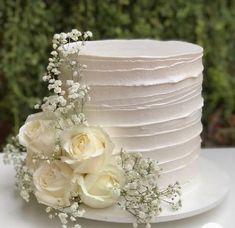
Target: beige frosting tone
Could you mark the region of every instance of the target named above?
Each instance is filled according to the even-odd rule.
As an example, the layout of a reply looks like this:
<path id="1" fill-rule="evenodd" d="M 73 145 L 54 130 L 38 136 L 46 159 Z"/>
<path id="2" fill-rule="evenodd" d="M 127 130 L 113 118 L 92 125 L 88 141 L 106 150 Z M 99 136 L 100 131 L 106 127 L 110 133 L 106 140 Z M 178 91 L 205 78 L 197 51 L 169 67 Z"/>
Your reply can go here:
<path id="1" fill-rule="evenodd" d="M 118 151 L 121 147 L 130 152 L 141 152 L 144 156 L 157 159 L 163 170 L 160 180 L 161 187 L 178 180 L 184 185 L 197 175 L 197 160 L 200 150 L 200 134 L 202 130 L 201 117 L 201 110 L 204 102 L 201 95 L 202 83 L 202 55 L 203 49 L 199 46 L 185 42 L 175 41 L 133 40 L 106 40 L 104 41 L 93 41 L 87 42 L 85 47 L 81 51 L 79 58 L 80 62 L 87 65 L 82 81 L 91 87 L 91 101 L 87 103 L 86 112 L 87 118 L 91 125 L 99 125 L 105 128 L 111 137 Z M 64 75 L 62 80 L 66 80 L 66 71 L 62 69 Z"/>

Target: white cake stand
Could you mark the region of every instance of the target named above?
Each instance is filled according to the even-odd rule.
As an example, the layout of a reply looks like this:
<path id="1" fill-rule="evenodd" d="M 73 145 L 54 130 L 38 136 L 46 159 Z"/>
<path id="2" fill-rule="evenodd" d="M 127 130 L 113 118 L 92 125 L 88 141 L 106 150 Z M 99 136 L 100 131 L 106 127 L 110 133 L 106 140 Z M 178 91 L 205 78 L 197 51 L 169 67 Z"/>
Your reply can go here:
<path id="1" fill-rule="evenodd" d="M 188 189 L 182 190 L 182 197 L 183 207 L 178 211 L 174 211 L 169 208 L 163 208 L 163 212 L 158 216 L 153 219 L 152 223 L 156 223 L 177 220 L 189 217 L 200 214 L 209 210 L 215 207 L 220 204 L 228 192 L 229 188 L 229 178 L 227 174 L 222 170 L 218 168 L 215 164 L 210 161 L 200 158 L 199 159 L 199 175 L 196 181 L 190 190 Z M 131 223 L 135 222 L 135 218 L 127 212 L 122 210 L 117 206 L 111 208 L 95 210 L 90 208 L 85 208 L 86 212 L 84 215 L 85 218 L 100 221 L 120 223 Z"/>

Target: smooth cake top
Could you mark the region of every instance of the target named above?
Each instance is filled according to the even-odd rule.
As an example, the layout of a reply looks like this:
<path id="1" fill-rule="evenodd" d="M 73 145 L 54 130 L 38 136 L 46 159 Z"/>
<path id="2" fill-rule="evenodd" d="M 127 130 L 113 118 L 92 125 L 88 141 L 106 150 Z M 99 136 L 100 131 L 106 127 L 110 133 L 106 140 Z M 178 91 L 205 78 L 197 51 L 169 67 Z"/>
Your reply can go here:
<path id="1" fill-rule="evenodd" d="M 91 41 L 87 41 L 84 47 L 81 49 L 80 54 L 82 56 L 89 56 L 99 58 L 163 58 L 178 57 L 186 55 L 202 54 L 203 48 L 198 45 L 186 42 L 180 41 L 162 41 L 147 39 L 132 39 L 126 40 L 117 39 L 113 40 L 105 40 Z M 75 43 L 71 43 L 68 47 L 72 47 Z"/>

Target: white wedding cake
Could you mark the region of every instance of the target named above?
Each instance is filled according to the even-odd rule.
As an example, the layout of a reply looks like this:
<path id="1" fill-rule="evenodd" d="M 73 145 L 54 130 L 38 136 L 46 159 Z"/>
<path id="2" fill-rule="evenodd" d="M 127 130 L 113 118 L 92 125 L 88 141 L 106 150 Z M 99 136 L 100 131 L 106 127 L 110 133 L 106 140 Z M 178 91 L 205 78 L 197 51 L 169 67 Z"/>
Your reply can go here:
<path id="1" fill-rule="evenodd" d="M 140 152 L 146 157 L 153 158 L 159 161 L 162 172 L 160 180 L 160 186 L 165 186 L 178 180 L 183 185 L 187 183 L 197 175 L 197 161 L 200 151 L 201 143 L 200 134 L 202 130 L 201 117 L 203 99 L 201 95 L 202 85 L 202 54 L 203 50 L 200 46 L 186 42 L 176 41 L 134 40 L 106 40 L 102 41 L 88 41 L 81 51 L 78 58 L 81 64 L 87 65 L 82 81 L 91 87 L 90 95 L 92 98 L 88 103 L 85 110 L 90 125 L 100 125 L 109 133 L 118 151 L 122 147 L 129 152 Z"/>
<path id="2" fill-rule="evenodd" d="M 133 227 L 143 224 L 148 228 L 154 223 L 175 220 L 199 214 L 218 205 L 228 191 L 228 177 L 206 159 L 198 159 L 201 148 L 200 134 L 202 130 L 201 118 L 203 99 L 201 95 L 202 87 L 202 56 L 203 50 L 200 46 L 179 41 L 133 40 L 120 40 L 86 41 L 93 36 L 90 31 L 82 33 L 74 28 L 71 32 L 55 34 L 52 40 L 52 48 L 43 81 L 47 82 L 49 96 L 43 98 L 35 107 L 39 112 L 29 115 L 16 136 L 4 148 L 4 163 L 13 165 L 16 172 L 16 185 L 21 197 L 27 202 L 36 197 L 38 204 L 43 204 L 50 219 L 55 218 L 59 219 L 63 227 L 81 228 L 80 218 L 122 223 L 133 223 Z M 14 213 L 18 214 L 19 202 L 13 197 L 13 192 L 4 190 L 3 193 L 12 205 L 16 204 Z M 6 188 L 12 189 L 10 177 Z M 37 218 L 38 210 L 35 206 L 35 213 Z"/>

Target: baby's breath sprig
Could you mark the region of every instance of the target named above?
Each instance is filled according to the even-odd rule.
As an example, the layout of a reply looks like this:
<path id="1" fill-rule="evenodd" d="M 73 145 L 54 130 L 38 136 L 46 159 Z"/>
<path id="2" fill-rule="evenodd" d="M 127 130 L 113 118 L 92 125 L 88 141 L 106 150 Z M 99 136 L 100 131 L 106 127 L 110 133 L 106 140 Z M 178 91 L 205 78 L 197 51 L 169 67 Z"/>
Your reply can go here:
<path id="1" fill-rule="evenodd" d="M 151 227 L 150 223 L 153 218 L 159 214 L 162 210 L 161 203 L 166 203 L 170 205 L 173 209 L 179 209 L 181 206 L 180 194 L 181 195 L 179 183 L 177 181 L 174 185 L 170 185 L 165 189 L 158 189 L 157 181 L 160 176 L 160 172 L 161 170 L 155 160 L 147 158 L 143 158 L 140 153 L 126 153 L 123 151 L 121 151 L 120 156 L 120 162 L 123 169 L 125 173 L 126 179 L 126 183 L 123 188 L 121 192 L 122 197 L 119 202 L 119 206 L 130 213 L 136 218 L 137 222 L 132 225 L 137 228 L 138 223 L 145 223 L 147 228 Z"/>
<path id="2" fill-rule="evenodd" d="M 56 113 L 58 129 L 62 129 L 73 125 L 87 124 L 86 119 L 83 113 L 83 107 L 86 100 L 89 99 L 88 93 L 89 91 L 89 87 L 79 82 L 81 78 L 83 70 L 86 66 L 79 63 L 77 58 L 81 48 L 85 43 L 86 40 L 92 37 L 92 33 L 89 31 L 82 33 L 76 29 L 73 29 L 70 33 L 65 33 L 55 34 L 53 38 L 52 43 L 53 50 L 51 54 L 47 68 L 47 74 L 43 76 L 42 80 L 48 83 L 48 90 L 52 92 L 52 93 L 49 97 L 45 97 L 41 103 L 35 105 L 36 110 L 41 108 L 44 111 Z M 59 69 L 63 66 L 71 76 L 69 80 L 63 81 L 59 79 L 62 73 Z M 70 42 L 77 42 L 75 43 L 70 45 Z"/>
<path id="3" fill-rule="evenodd" d="M 164 202 L 168 204 L 173 208 L 171 209 L 177 210 L 182 207 L 182 201 L 180 197 L 181 197 L 181 187 L 179 183 L 180 182 L 176 182 L 172 185 L 173 184 L 168 185 L 168 187 L 167 188 L 160 191 L 159 192 L 159 199 L 163 202 Z"/>
<path id="4" fill-rule="evenodd" d="M 48 207 L 46 208 L 46 212 L 47 212 L 50 219 L 52 219 L 56 217 L 58 217 L 62 225 L 62 228 L 82 228 L 80 227 L 82 226 L 77 223 L 79 218 L 81 218 L 85 212 L 85 210 L 80 207 L 80 202 L 77 200 L 71 204 L 71 206 L 64 208 L 54 209 L 56 208 Z"/>
<path id="5" fill-rule="evenodd" d="M 3 160 L 5 164 L 13 164 L 15 171 L 16 175 L 15 176 L 16 180 L 15 184 L 20 193 L 21 197 L 26 201 L 29 202 L 29 200 L 30 196 L 33 191 L 32 180 L 32 176 L 29 171 L 27 167 L 25 165 L 25 160 L 26 150 L 19 142 L 18 136 L 14 137 L 12 137 L 10 141 L 3 149 L 4 156 Z"/>
<path id="6" fill-rule="evenodd" d="M 13 164 L 16 170 L 16 172 L 18 168 L 21 167 L 23 162 L 24 162 L 25 156 L 26 148 L 22 146 L 19 142 L 19 140 L 18 136 L 14 136 L 16 137 L 12 137 L 9 142 L 3 149 L 3 155 L 4 153 L 3 160 L 5 164 Z"/>
<path id="7" fill-rule="evenodd" d="M 31 194 L 32 194 L 34 190 L 33 182 L 32 178 L 33 180 L 32 174 L 31 174 L 26 166 L 22 164 L 22 166 L 20 166 L 16 173 L 16 186 L 19 191 L 22 198 L 27 202 L 29 202 Z"/>

